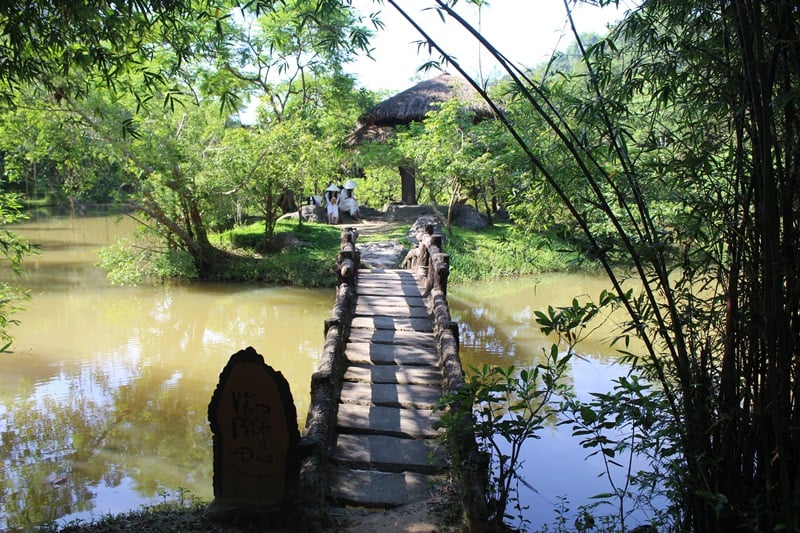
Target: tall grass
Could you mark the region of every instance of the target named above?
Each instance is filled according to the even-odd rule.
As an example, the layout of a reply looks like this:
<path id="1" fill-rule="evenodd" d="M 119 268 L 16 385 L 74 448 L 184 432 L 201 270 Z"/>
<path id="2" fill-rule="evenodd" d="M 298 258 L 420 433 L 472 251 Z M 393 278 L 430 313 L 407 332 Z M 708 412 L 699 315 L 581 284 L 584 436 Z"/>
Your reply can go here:
<path id="1" fill-rule="evenodd" d="M 549 271 L 558 271 L 570 269 L 572 256 L 558 250 L 549 240 L 542 236 L 526 234 L 516 231 L 513 225 L 507 223 L 480 230 L 469 230 L 453 227 L 443 250 L 451 255 L 451 266 L 450 283 L 457 283 L 494 279 L 505 277 L 531 275 Z"/>

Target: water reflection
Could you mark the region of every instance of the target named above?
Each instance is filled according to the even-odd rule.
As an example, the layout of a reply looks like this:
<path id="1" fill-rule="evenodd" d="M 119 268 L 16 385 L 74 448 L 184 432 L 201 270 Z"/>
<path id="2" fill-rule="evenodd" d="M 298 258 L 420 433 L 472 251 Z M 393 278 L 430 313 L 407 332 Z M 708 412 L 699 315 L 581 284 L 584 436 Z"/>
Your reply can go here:
<path id="1" fill-rule="evenodd" d="M 12 278 L 7 269 L 0 269 L 0 279 L 13 282 L 21 282 L 27 287 L 33 290 L 65 290 L 81 288 L 95 289 L 101 286 L 110 286 L 105 273 L 93 265 L 98 261 L 96 250 L 100 247 L 113 242 L 120 237 L 130 235 L 134 228 L 133 220 L 117 215 L 112 216 L 95 216 L 75 218 L 69 217 L 44 217 L 15 226 L 15 232 L 20 233 L 32 243 L 40 254 L 26 258 L 23 262 L 25 268 L 20 278 Z"/>
<path id="2" fill-rule="evenodd" d="M 255 287 L 219 284 L 152 288 L 114 288 L 96 266 L 95 248 L 132 231 L 132 222 L 106 217 L 36 220 L 21 229 L 44 253 L 28 260 L 22 281 L 33 293 L 26 310 L 16 316 L 23 324 L 14 330 L 14 353 L 0 355 L 0 530 L 27 530 L 51 520 L 62 521 L 124 511 L 158 500 L 160 491 L 186 488 L 205 500 L 212 497 L 212 450 L 206 410 L 221 371 L 230 355 L 251 344 L 290 381 L 301 428 L 308 408 L 310 379 L 321 353 L 323 320 L 330 315 L 334 291 Z M 523 367 L 535 364 L 553 340 L 540 334 L 532 313 L 549 305 L 565 305 L 581 293 L 595 296 L 607 286 L 603 277 L 549 275 L 539 280 L 525 279 L 451 287 L 449 300 L 461 332 L 461 353 L 465 366 L 485 363 Z M 550 522 L 559 496 L 569 495 L 574 505 L 608 488 L 597 476 L 602 465 L 584 460 L 586 453 L 564 428 L 552 426 L 526 449 L 526 478 L 539 492 L 522 491 L 522 502 L 533 525 Z M 625 371 L 611 364 L 613 353 L 604 342 L 610 331 L 581 344 L 584 358 L 572 361 L 570 379 L 579 394 L 609 390 L 611 380 Z"/>
<path id="3" fill-rule="evenodd" d="M 125 231 L 109 220 L 90 219 L 85 226 L 79 220 L 53 220 L 54 229 L 48 230 L 44 221 L 35 222 L 30 229 L 31 241 L 37 235 L 80 235 L 76 247 L 56 245 L 56 238 L 41 240 L 44 253 L 26 262 L 27 273 L 22 282 L 31 288 L 32 299 L 17 317 L 22 324 L 13 330 L 13 352 L 0 356 L 0 530 L 27 530 L 53 519 L 66 520 L 137 508 L 140 504 L 159 500 L 161 491 L 185 488 L 201 498 L 211 499 L 212 458 L 211 436 L 207 420 L 207 406 L 228 356 L 249 345 L 254 346 L 271 366 L 281 371 L 290 383 L 301 427 L 308 407 L 310 378 L 321 354 L 323 320 L 330 314 L 334 296 L 333 291 L 223 285 L 194 285 L 185 287 L 123 288 L 110 286 L 93 264 L 97 258 L 92 252 L 106 236 Z"/>
<path id="4" fill-rule="evenodd" d="M 544 276 L 508 279 L 489 283 L 482 283 L 454 286 L 449 290 L 448 297 L 454 319 L 460 323 L 461 328 L 462 358 L 466 367 L 476 362 L 503 365 L 530 365 L 549 350 L 556 337 L 543 335 L 535 321 L 535 312 L 546 310 L 548 306 L 568 306 L 575 297 L 583 302 L 590 298 L 597 303 L 599 293 L 610 288 L 607 278 L 601 275 L 558 273 L 550 273 Z M 591 355 L 605 361 L 613 361 L 617 353 L 609 348 L 609 344 L 617 329 L 613 318 L 602 323 L 598 321 L 594 324 L 598 329 L 580 344 L 580 353 L 585 356 Z"/>
<path id="5" fill-rule="evenodd" d="M 543 335 L 535 321 L 534 311 L 569 305 L 573 298 L 597 297 L 609 285 L 605 277 L 573 274 L 550 274 L 537 278 L 526 278 L 451 287 L 448 295 L 452 316 L 459 324 L 461 338 L 460 355 L 465 368 L 485 364 L 526 368 L 542 363 L 556 337 Z M 581 447 L 577 438 L 571 437 L 571 429 L 551 421 L 537 439 L 527 441 L 522 452 L 523 476 L 531 488 L 520 485 L 520 504 L 532 530 L 548 524 L 553 527 L 559 510 L 564 511 L 570 525 L 578 506 L 591 503 L 594 495 L 611 491 L 607 479 L 599 476 L 605 471 L 601 456 L 586 458 L 591 451 Z M 597 326 L 591 337 L 578 345 L 579 356 L 572 359 L 565 380 L 580 398 L 588 400 L 591 392 L 606 392 L 612 389 L 612 380 L 626 374 L 628 369 L 616 363 L 617 353 L 608 344 L 615 331 L 614 320 Z M 617 483 L 624 477 L 625 470 L 621 468 L 614 473 Z M 642 461 L 636 460 L 634 471 L 646 467 Z M 614 513 L 606 508 L 599 511 L 604 514 Z"/>

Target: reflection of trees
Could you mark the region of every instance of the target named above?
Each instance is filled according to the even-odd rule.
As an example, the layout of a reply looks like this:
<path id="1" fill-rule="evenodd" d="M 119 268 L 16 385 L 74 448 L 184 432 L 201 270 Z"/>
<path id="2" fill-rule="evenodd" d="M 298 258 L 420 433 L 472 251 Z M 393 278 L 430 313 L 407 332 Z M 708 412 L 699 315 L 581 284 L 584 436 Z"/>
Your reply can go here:
<path id="1" fill-rule="evenodd" d="M 551 306 L 568 305 L 575 296 L 583 301 L 588 295 L 599 294 L 607 286 L 607 281 L 593 276 L 574 274 L 548 274 L 537 280 L 525 278 L 457 287 L 450 291 L 448 298 L 453 317 L 459 324 L 461 337 L 462 357 L 466 365 L 476 362 L 506 366 L 510 365 L 527 366 L 540 362 L 544 350 L 549 351 L 552 342 L 557 342 L 556 336 L 544 336 L 535 320 L 535 312 Z M 618 354 L 615 348 L 611 346 L 611 339 L 620 333 L 613 315 L 609 318 L 599 315 L 592 324 L 596 329 L 575 348 L 579 354 L 609 363 L 617 360 Z M 639 345 L 635 342 L 627 349 L 636 350 Z"/>
<path id="2" fill-rule="evenodd" d="M 552 341 L 540 333 L 530 317 L 532 313 L 523 313 L 516 308 L 513 315 L 506 314 L 506 310 L 496 309 L 463 300 L 450 300 L 450 307 L 453 318 L 459 323 L 460 345 L 460 354 L 465 367 L 474 364 L 486 364 L 504 366 L 514 365 L 520 367 L 529 367 L 540 362 L 545 348 L 549 349 Z"/>
<path id="3" fill-rule="evenodd" d="M 460 344 L 460 355 L 463 365 L 469 374 L 469 366 L 492 365 L 507 367 L 513 365 L 519 369 L 530 368 L 545 361 L 544 350 L 550 348 L 552 340 L 540 333 L 537 326 L 533 323 L 531 310 L 516 310 L 513 316 L 504 315 L 500 312 L 473 304 L 467 304 L 463 301 L 455 300 L 449 302 L 452 316 L 459 324 Z M 570 388 L 574 381 L 570 363 L 569 370 L 563 375 L 562 382 Z M 555 419 L 547 418 L 546 425 L 556 424 Z M 545 410 L 550 416 L 552 407 L 547 406 Z M 527 320 L 519 320 L 527 316 Z"/>
<path id="4" fill-rule="evenodd" d="M 128 291 L 124 299 L 111 290 L 104 297 L 87 295 L 91 311 L 73 307 L 66 313 L 59 313 L 52 323 L 37 323 L 37 328 L 64 339 L 77 322 L 88 322 L 90 331 L 83 334 L 84 350 L 96 354 L 94 361 L 46 366 L 49 376 L 36 369 L 36 382 L 24 385 L 16 396 L 0 395 L 0 494 L 0 530 L 25 530 L 62 516 L 93 509 L 96 485 L 117 486 L 129 477 L 142 497 L 156 497 L 160 491 L 183 487 L 204 498 L 211 497 L 212 458 L 211 439 L 206 408 L 228 356 L 249 344 L 257 348 L 271 366 L 283 372 L 290 382 L 300 418 L 305 416 L 310 377 L 322 346 L 322 325 L 334 298 L 329 294 L 302 290 L 282 299 L 268 292 L 209 289 L 191 294 L 187 290 Z"/>
<path id="5" fill-rule="evenodd" d="M 459 332 L 461 356 L 466 366 L 468 359 L 494 365 L 503 365 L 518 364 L 513 335 L 504 333 L 497 328 L 486 309 L 478 307 L 458 308 L 454 305 L 450 305 L 453 317 L 459 324 Z"/>
<path id="6" fill-rule="evenodd" d="M 73 382 L 62 397 L 5 404 L 7 423 L 0 446 L 4 464 L 1 480 L 6 524 L 0 521 L 0 529 L 25 529 L 71 513 L 89 510 L 93 507 L 93 487 L 101 483 L 114 487 L 126 476 L 135 477 L 139 492 L 152 497 L 165 488 L 186 487 L 199 494 L 207 494 L 211 472 L 210 434 L 205 423 L 205 407 L 209 399 L 202 390 L 169 386 L 164 378 L 146 369 L 141 372 L 132 364 L 122 371 L 130 376 L 130 382 L 121 386 L 103 370 L 93 370 L 90 375 Z M 117 374 L 122 370 L 116 366 L 110 371 Z"/>
<path id="7" fill-rule="evenodd" d="M 26 529 L 75 510 L 83 509 L 92 496 L 89 488 L 100 479 L 87 471 L 77 468 L 91 452 L 93 437 L 104 432 L 102 404 L 84 399 L 80 388 L 74 388 L 64 398 L 37 400 L 30 398 L 5 405 L 7 423 L 0 446 L 0 453 L 4 459 L 2 478 L 5 523 L 0 520 L 0 528 Z"/>

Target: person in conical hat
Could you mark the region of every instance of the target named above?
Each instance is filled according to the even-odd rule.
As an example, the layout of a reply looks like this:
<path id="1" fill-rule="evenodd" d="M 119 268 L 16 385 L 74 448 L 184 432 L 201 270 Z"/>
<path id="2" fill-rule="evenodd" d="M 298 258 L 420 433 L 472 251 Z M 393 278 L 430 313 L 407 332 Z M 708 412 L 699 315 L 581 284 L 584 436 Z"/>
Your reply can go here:
<path id="1" fill-rule="evenodd" d="M 335 194 L 337 194 L 337 196 L 340 191 L 340 188 L 336 185 L 332 183 L 325 189 L 325 193 L 324 195 L 326 206 L 330 201 L 330 197 Z"/>
<path id="2" fill-rule="evenodd" d="M 326 189 L 325 195 L 327 219 L 329 224 L 338 224 L 339 218 L 339 187 L 334 184 L 330 184 Z"/>
<path id="3" fill-rule="evenodd" d="M 350 179 L 344 183 L 339 205 L 340 209 L 348 213 L 353 220 L 358 220 L 360 218 L 360 214 L 358 202 L 354 198 L 353 192 L 357 185 L 354 180 Z"/>

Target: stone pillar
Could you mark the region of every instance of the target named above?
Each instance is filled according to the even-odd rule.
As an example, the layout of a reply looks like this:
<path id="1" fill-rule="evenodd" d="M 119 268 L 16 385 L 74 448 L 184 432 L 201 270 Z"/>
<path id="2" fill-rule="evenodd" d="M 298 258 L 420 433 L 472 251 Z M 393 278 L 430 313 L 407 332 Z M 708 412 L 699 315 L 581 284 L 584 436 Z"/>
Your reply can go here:
<path id="1" fill-rule="evenodd" d="M 296 410 L 287 380 L 281 374 L 265 363 L 263 357 L 252 348 L 248 348 L 232 355 L 220 376 L 220 380 L 209 404 L 208 417 L 213 435 L 213 456 L 214 468 L 213 479 L 214 501 L 209 509 L 216 514 L 255 512 L 259 514 L 283 511 L 295 496 L 299 480 L 299 434 Z"/>

